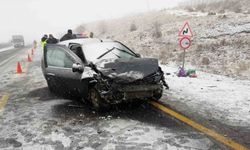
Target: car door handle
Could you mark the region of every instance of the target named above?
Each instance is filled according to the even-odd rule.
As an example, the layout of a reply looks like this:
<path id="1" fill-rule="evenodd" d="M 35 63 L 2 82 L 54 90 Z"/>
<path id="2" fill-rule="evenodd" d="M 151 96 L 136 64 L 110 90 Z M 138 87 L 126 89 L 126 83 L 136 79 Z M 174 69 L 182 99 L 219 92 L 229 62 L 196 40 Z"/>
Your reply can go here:
<path id="1" fill-rule="evenodd" d="M 55 76 L 55 74 L 51 73 L 47 73 L 47 75 L 51 76 Z"/>

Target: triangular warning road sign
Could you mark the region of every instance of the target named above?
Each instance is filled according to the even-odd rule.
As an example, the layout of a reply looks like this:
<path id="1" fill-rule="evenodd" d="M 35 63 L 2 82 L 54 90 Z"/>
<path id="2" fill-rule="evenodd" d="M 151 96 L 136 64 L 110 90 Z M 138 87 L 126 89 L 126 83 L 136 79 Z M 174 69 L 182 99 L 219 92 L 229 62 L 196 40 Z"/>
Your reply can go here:
<path id="1" fill-rule="evenodd" d="M 192 31 L 188 22 L 186 22 L 180 31 L 178 35 L 179 37 L 183 37 L 188 36 L 189 37 L 193 37 L 193 35 Z"/>

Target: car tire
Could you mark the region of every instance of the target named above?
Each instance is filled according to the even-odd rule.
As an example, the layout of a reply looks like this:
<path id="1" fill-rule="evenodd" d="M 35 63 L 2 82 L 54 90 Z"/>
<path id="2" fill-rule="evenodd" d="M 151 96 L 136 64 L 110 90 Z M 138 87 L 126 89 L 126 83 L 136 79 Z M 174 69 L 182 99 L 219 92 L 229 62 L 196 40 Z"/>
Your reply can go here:
<path id="1" fill-rule="evenodd" d="M 100 95 L 96 89 L 95 88 L 91 88 L 89 91 L 89 99 L 93 106 L 95 110 L 99 110 L 101 107 L 101 99 Z"/>
<path id="2" fill-rule="evenodd" d="M 163 91 L 162 90 L 154 92 L 152 99 L 156 101 L 157 101 L 162 97 L 163 93 Z"/>
<path id="3" fill-rule="evenodd" d="M 104 101 L 101 97 L 99 93 L 95 88 L 91 88 L 89 91 L 89 95 L 88 97 L 90 98 L 88 98 L 92 105 L 94 109 L 94 110 L 99 111 L 105 110 L 109 108 L 111 106 L 104 102 Z"/>
<path id="4" fill-rule="evenodd" d="M 158 93 L 153 95 L 153 100 L 159 101 L 158 100 L 162 97 L 162 93 Z"/>

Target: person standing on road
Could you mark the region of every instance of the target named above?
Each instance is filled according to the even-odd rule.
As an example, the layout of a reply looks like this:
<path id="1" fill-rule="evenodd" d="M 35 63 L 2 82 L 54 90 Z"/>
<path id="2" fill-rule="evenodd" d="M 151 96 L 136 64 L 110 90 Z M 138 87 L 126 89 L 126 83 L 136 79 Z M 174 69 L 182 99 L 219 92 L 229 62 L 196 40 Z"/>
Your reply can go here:
<path id="1" fill-rule="evenodd" d="M 89 38 L 93 38 L 94 35 L 93 32 L 90 32 L 89 34 Z"/>
<path id="2" fill-rule="evenodd" d="M 41 43 L 43 49 L 45 46 L 46 46 L 48 38 L 48 35 L 46 34 L 41 38 Z"/>
<path id="3" fill-rule="evenodd" d="M 55 37 L 51 34 L 49 34 L 49 37 L 47 41 L 48 44 L 54 44 L 58 43 L 58 39 L 54 38 Z"/>
<path id="4" fill-rule="evenodd" d="M 71 29 L 69 29 L 67 33 L 68 34 L 66 34 L 59 40 L 61 41 L 70 40 L 71 39 L 75 39 L 76 38 L 75 34 L 74 36 Z"/>
<path id="5" fill-rule="evenodd" d="M 37 46 L 37 41 L 35 39 L 33 42 L 33 46 L 36 50 Z"/>

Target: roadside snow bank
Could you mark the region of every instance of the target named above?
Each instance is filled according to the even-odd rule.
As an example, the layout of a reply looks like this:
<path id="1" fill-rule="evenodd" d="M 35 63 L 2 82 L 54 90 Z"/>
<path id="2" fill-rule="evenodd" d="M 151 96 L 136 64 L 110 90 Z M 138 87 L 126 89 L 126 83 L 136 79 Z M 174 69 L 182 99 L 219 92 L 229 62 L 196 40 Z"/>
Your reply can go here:
<path id="1" fill-rule="evenodd" d="M 10 47 L 2 48 L 1 47 L 0 52 L 6 51 L 14 48 L 13 46 L 8 46 Z"/>
<path id="2" fill-rule="evenodd" d="M 170 73 L 172 75 L 166 76 L 166 80 L 169 85 L 170 90 L 163 93 L 174 98 L 167 100 L 161 99 L 164 101 L 169 104 L 169 103 L 174 102 L 173 105 L 177 104 L 178 102 L 183 103 L 194 113 L 199 113 L 204 117 L 210 119 L 215 119 L 226 124 L 234 126 L 243 126 L 250 127 L 250 80 L 238 80 L 231 78 L 223 76 L 201 72 L 197 72 L 198 78 L 180 78 L 174 75 L 178 68 L 162 66 L 165 73 Z"/>

